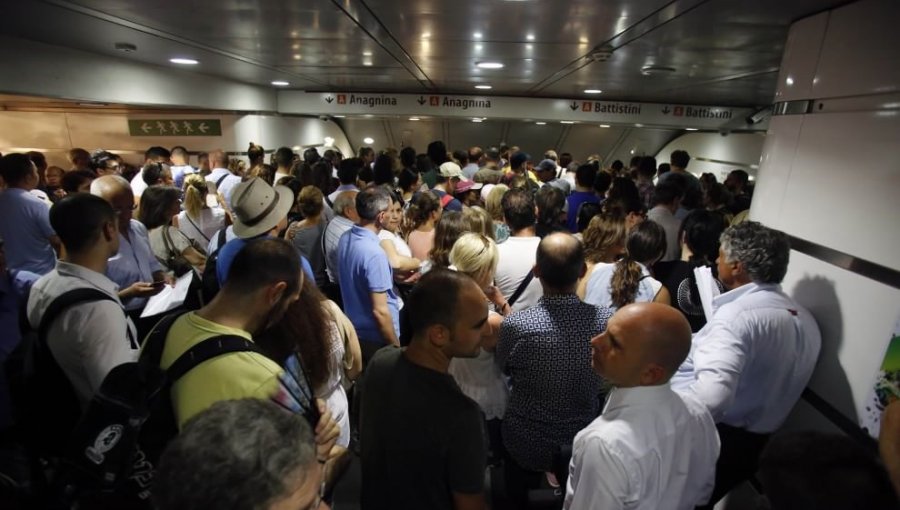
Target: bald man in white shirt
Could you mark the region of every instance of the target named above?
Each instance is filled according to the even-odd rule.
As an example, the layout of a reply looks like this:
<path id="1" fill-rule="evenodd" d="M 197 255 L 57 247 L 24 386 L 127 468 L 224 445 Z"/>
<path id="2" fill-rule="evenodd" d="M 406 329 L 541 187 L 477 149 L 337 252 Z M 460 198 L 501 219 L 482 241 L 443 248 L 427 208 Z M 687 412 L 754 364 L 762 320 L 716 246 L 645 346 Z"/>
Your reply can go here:
<path id="1" fill-rule="evenodd" d="M 564 505 L 565 510 L 586 510 L 590 509 L 689 510 L 707 501 L 713 489 L 719 441 L 712 417 L 703 405 L 692 397 L 678 394 L 668 384 L 669 379 L 688 354 L 691 343 L 691 329 L 686 319 L 675 308 L 655 303 L 636 303 L 621 308 L 609 321 L 607 330 L 591 340 L 593 369 L 614 386 L 601 415 L 575 436 Z"/>

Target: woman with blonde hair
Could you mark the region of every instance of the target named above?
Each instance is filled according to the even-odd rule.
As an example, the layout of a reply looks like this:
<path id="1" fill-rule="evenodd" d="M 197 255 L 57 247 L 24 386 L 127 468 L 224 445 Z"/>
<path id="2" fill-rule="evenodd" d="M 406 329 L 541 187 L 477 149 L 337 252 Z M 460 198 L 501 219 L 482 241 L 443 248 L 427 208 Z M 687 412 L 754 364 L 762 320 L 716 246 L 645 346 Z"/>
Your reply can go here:
<path id="1" fill-rule="evenodd" d="M 218 207 L 209 207 L 206 202 L 209 191 L 207 182 L 204 177 L 198 174 L 189 174 L 184 177 L 183 190 L 183 210 L 176 217 L 175 225 L 188 237 L 203 246 L 207 246 L 218 231 L 231 223 L 230 219 L 223 209 Z"/>
<path id="2" fill-rule="evenodd" d="M 501 203 L 504 195 L 510 188 L 503 184 L 498 184 L 493 187 L 488 194 L 485 203 L 485 207 L 493 222 L 495 231 L 493 237 L 498 243 L 502 243 L 509 238 L 510 234 L 509 228 L 506 224 Z"/>
<path id="3" fill-rule="evenodd" d="M 617 258 L 624 252 L 627 231 L 625 219 L 622 215 L 602 213 L 593 217 L 587 227 L 582 234 L 582 240 L 584 248 L 587 268 L 584 276 L 579 280 L 576 292 L 581 299 L 585 298 L 587 283 L 593 272 L 601 267 L 614 264 Z"/>
<path id="4" fill-rule="evenodd" d="M 484 291 L 488 299 L 485 305 L 489 307 L 488 331 L 482 338 L 481 350 L 476 358 L 455 358 L 450 362 L 449 373 L 453 376 L 463 393 L 477 402 L 485 416 L 492 452 L 496 455 L 500 442 L 500 421 L 504 417 L 508 396 L 508 389 L 500 371 L 494 362 L 494 351 L 499 335 L 500 325 L 505 315 L 511 312 L 509 304 L 497 287 L 492 284 L 499 259 L 499 251 L 495 242 L 484 234 L 476 232 L 462 234 L 454 244 L 449 254 L 450 268 L 471 276 Z"/>
<path id="5" fill-rule="evenodd" d="M 479 206 L 471 206 L 463 209 L 463 217 L 469 226 L 468 231 L 481 233 L 493 240 L 495 232 L 493 222 L 490 216 L 486 210 Z"/>

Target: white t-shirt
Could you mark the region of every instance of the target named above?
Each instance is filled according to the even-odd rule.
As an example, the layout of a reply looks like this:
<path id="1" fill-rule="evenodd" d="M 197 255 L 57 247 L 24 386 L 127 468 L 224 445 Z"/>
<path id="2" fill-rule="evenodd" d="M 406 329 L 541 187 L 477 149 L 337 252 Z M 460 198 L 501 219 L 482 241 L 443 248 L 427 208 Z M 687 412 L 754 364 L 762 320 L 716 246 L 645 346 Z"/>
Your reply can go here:
<path id="1" fill-rule="evenodd" d="M 200 211 L 199 218 L 190 218 L 184 210 L 177 216 L 179 228 L 182 232 L 202 246 L 206 246 L 221 228 L 225 226 L 226 213 L 223 209 L 217 207 L 213 208 L 205 208 Z"/>
<path id="2" fill-rule="evenodd" d="M 382 229 L 378 235 L 380 241 L 389 240 L 393 243 L 398 254 L 407 257 L 412 257 L 411 249 L 405 241 L 400 237 L 385 229 Z"/>
<path id="3" fill-rule="evenodd" d="M 507 300 L 511 298 L 534 265 L 536 260 L 536 251 L 540 241 L 540 237 L 510 237 L 503 243 L 498 245 L 499 261 L 495 277 L 495 284 Z M 519 311 L 530 307 L 536 304 L 544 293 L 538 278 L 534 277 L 525 290 L 512 306 L 512 311 Z"/>
<path id="4" fill-rule="evenodd" d="M 611 281 L 618 264 L 612 263 L 610 264 L 597 264 L 591 274 L 586 287 L 585 302 L 590 304 L 607 307 L 614 312 L 618 309 L 612 304 L 611 287 Z M 641 270 L 642 276 L 639 282 L 633 302 L 652 302 L 662 287 L 661 283 L 650 275 L 649 270 L 643 265 L 639 263 Z"/>

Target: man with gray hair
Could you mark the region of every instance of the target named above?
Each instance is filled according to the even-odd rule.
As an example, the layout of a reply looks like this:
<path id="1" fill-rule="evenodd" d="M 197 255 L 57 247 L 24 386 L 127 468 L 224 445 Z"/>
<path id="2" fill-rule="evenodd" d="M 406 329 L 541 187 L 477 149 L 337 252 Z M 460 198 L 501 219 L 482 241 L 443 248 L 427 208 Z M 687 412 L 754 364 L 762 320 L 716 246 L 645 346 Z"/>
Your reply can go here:
<path id="1" fill-rule="evenodd" d="M 323 467 L 317 460 L 312 431 L 302 416 L 286 412 L 270 401 L 254 399 L 220 401 L 190 420 L 179 435 L 170 443 L 162 456 L 153 489 L 155 507 L 170 510 L 184 510 L 204 508 L 283 509 L 318 509 L 321 503 L 320 488 L 323 476 Z"/>
<path id="2" fill-rule="evenodd" d="M 771 434 L 782 425 L 810 379 L 820 350 L 821 334 L 812 315 L 781 290 L 780 284 L 787 271 L 790 248 L 786 234 L 754 222 L 745 222 L 728 228 L 722 235 L 718 263 L 718 276 L 728 291 L 712 299 L 713 314 L 708 323 L 694 336 L 690 354 L 671 381 L 674 389 L 692 394 L 706 405 L 717 424 L 723 447 L 716 468 L 716 486 L 709 504 L 709 509 L 730 490 L 755 472 L 759 454 Z"/>
<path id="3" fill-rule="evenodd" d="M 360 221 L 341 236 L 338 246 L 338 269 L 342 276 L 339 281 L 345 312 L 354 326 L 359 338 L 365 365 L 377 350 L 388 344 L 399 345 L 399 302 L 394 290 L 392 270 L 386 252 L 381 248 L 378 236 L 387 220 L 386 215 L 392 201 L 390 195 L 381 187 L 372 187 L 359 192 L 356 197 L 356 210 Z"/>

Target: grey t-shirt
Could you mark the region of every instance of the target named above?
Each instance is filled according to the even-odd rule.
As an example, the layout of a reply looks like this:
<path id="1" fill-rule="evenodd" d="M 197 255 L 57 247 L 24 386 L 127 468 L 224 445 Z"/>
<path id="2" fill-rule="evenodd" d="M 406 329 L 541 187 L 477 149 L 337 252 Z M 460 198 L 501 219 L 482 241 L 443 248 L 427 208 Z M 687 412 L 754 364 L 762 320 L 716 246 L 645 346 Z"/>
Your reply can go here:
<path id="1" fill-rule="evenodd" d="M 482 492 L 486 459 L 481 413 L 477 404 L 462 393 L 452 376 L 419 366 L 408 361 L 400 348 L 387 347 L 380 350 L 370 361 L 361 384 L 361 414 L 360 421 L 362 473 L 362 508 L 366 510 L 381 509 L 440 510 L 453 508 L 452 492 L 473 494 Z"/>

